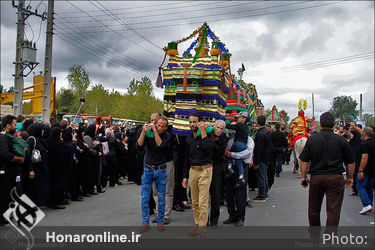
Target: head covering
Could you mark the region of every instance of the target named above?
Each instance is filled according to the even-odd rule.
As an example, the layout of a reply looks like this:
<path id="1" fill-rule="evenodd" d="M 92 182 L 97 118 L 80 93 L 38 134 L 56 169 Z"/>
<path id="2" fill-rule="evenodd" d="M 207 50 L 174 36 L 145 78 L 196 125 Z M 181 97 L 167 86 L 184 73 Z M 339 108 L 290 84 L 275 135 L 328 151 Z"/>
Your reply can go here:
<path id="1" fill-rule="evenodd" d="M 121 132 L 116 132 L 115 135 L 116 139 L 120 140 L 124 140 L 122 139 L 124 138 Z"/>
<path id="2" fill-rule="evenodd" d="M 60 123 L 58 122 L 56 122 L 52 124 L 52 128 L 57 127 L 61 128 L 60 127 Z"/>
<path id="3" fill-rule="evenodd" d="M 248 113 L 244 111 L 241 112 L 237 115 L 235 115 L 235 118 L 240 118 L 241 117 L 248 118 Z"/>
<path id="4" fill-rule="evenodd" d="M 61 129 L 58 127 L 53 127 L 51 130 L 49 135 L 48 146 L 49 153 L 52 153 L 59 150 L 62 143 L 61 138 L 60 140 Z"/>
<path id="5" fill-rule="evenodd" d="M 71 142 L 73 137 L 72 135 L 72 131 L 71 128 L 69 128 L 62 131 L 62 137 L 64 142 Z"/>
<path id="6" fill-rule="evenodd" d="M 96 125 L 94 124 L 92 124 L 88 126 L 86 130 L 86 133 L 84 133 L 92 138 L 95 138 Z"/>
<path id="7" fill-rule="evenodd" d="M 101 127 L 97 129 L 96 133 L 97 135 L 101 134 L 103 137 L 105 134 L 105 128 L 103 127 Z"/>
<path id="8" fill-rule="evenodd" d="M 79 126 L 78 131 L 76 131 L 77 135 L 77 139 L 83 140 L 82 133 L 82 131 L 85 135 L 86 133 L 86 126 L 82 125 L 83 126 Z"/>
<path id="9" fill-rule="evenodd" d="M 38 122 L 31 124 L 26 130 L 26 132 L 28 132 L 30 136 L 34 136 L 36 138 L 41 138 L 42 134 L 42 132 L 44 129 L 44 125 L 41 123 L 36 123 Z"/>
<path id="10" fill-rule="evenodd" d="M 33 123 L 33 119 L 26 119 L 24 123 L 23 124 L 21 131 L 26 131 L 27 128 Z"/>

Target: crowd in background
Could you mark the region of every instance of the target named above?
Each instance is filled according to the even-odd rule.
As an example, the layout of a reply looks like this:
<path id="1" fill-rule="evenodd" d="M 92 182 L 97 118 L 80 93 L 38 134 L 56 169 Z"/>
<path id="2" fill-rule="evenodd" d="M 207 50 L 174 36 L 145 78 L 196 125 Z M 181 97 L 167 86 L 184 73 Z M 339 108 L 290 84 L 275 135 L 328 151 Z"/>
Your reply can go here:
<path id="1" fill-rule="evenodd" d="M 65 120 L 53 124 L 46 122 L 35 122 L 22 116 L 4 116 L 2 120 L 2 125 L 0 139 L 0 154 L 1 158 L 0 173 L 0 190 L 1 194 L 0 215 L 7 209 L 10 201 L 10 192 L 15 186 L 19 195 L 24 193 L 39 207 L 50 207 L 56 209 L 64 209 L 72 201 L 82 201 L 86 198 L 104 193 L 106 188 L 122 185 L 124 180 L 141 185 L 142 174 L 144 167 L 144 151 L 136 147 L 137 140 L 143 127 L 126 128 L 125 124 L 115 127 L 108 127 L 85 123 L 79 124 Z M 335 125 L 334 133 L 341 135 L 347 139 L 355 156 L 355 167 L 353 190 L 352 196 L 364 193 L 362 186 L 361 191 L 356 188 L 363 183 L 363 168 L 360 172 L 361 159 L 368 147 L 361 146 L 365 143 L 374 145 L 373 127 L 362 129 L 354 124 L 350 124 L 340 127 Z M 285 127 L 278 124 L 274 127 L 264 125 L 270 135 L 269 148 L 269 157 L 267 161 L 267 191 L 273 186 L 275 176 L 279 178 L 282 171 L 282 164 L 289 164 L 291 154 L 286 141 L 287 132 Z M 173 194 L 173 210 L 181 212 L 190 208 L 188 202 L 190 198 L 186 188 L 181 185 L 183 178 L 183 166 L 186 160 L 181 152 L 185 150 L 184 137 L 173 136 L 174 187 Z M 247 192 L 258 188 L 259 179 L 251 163 L 247 165 L 246 178 Z M 366 164 L 371 165 L 372 170 L 366 173 L 370 176 L 366 185 L 374 186 L 374 152 L 370 152 L 372 161 Z M 250 138 L 254 138 L 260 125 L 254 122 L 250 127 Z M 150 214 L 154 214 L 155 204 L 154 199 L 150 199 L 149 204 Z M 219 200 L 220 204 L 224 204 L 224 185 L 222 185 Z M 251 201 L 248 196 L 247 205 L 251 207 Z M 7 222 L 1 217 L 0 225 Z M 7 134 L 17 138 L 17 142 L 11 138 Z M 224 172 L 218 177 L 224 179 Z M 317 132 L 308 131 L 309 135 Z M 360 179 L 360 185 L 355 182 Z"/>

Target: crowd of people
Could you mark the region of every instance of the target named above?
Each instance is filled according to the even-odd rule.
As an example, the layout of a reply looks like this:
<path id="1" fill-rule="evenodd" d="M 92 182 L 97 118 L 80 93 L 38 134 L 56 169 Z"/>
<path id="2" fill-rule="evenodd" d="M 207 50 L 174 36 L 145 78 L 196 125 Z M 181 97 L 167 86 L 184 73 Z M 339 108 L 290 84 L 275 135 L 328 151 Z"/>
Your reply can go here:
<path id="1" fill-rule="evenodd" d="M 156 223 L 160 231 L 165 230 L 164 225 L 171 223 L 171 210 L 181 212 L 192 207 L 196 229 L 188 234 L 200 238 L 205 237 L 206 226 L 214 228 L 218 226 L 221 205 L 226 201 L 229 217 L 223 223 L 244 226 L 246 206 L 252 207 L 254 202 L 266 202 L 275 179 L 282 174 L 282 164 L 289 164 L 291 152 L 288 147 L 286 127 L 277 124 L 273 127 L 266 124 L 266 116 L 257 116 L 257 122 L 249 124 L 247 112 L 240 112 L 233 123 L 227 125 L 223 120 L 218 120 L 213 124 L 202 121 L 198 113 L 189 114 L 189 126 L 192 132 L 190 136 L 178 136 L 171 133 L 172 128 L 167 119 L 156 113 L 151 114 L 149 123 L 132 128 L 127 128 L 123 125 L 114 128 L 85 123 L 79 124 L 65 120 L 52 124 L 45 122 L 35 122 L 22 116 L 16 117 L 9 115 L 3 117 L 0 138 L 0 189 L 1 195 L 0 214 L 7 210 L 10 200 L 10 191 L 15 187 L 19 195 L 24 193 L 39 207 L 50 207 L 54 209 L 63 209 L 72 201 L 81 201 L 92 196 L 104 193 L 106 188 L 122 185 L 124 180 L 141 185 L 142 232 L 149 231 L 150 221 Z M 320 206 L 324 193 L 328 194 L 326 200 L 333 203 L 328 212 L 327 225 L 338 225 L 343 193 L 343 172 L 346 172 L 346 185 L 353 188 L 353 195 L 359 195 L 363 204 L 361 215 L 373 210 L 374 160 L 375 146 L 374 127 L 361 128 L 353 123 L 342 127 L 334 126 L 334 117 L 327 112 L 321 116 L 321 132 L 309 131 L 309 138 L 301 155 L 301 183 L 305 188 L 310 182 L 309 207 L 309 220 L 311 225 L 320 225 Z M 333 183 L 338 183 L 340 190 L 331 190 Z M 251 198 L 249 193 L 258 188 L 256 197 Z M 8 223 L 1 217 L 0 225 Z M 307 171 L 311 174 L 311 179 L 307 179 Z"/>

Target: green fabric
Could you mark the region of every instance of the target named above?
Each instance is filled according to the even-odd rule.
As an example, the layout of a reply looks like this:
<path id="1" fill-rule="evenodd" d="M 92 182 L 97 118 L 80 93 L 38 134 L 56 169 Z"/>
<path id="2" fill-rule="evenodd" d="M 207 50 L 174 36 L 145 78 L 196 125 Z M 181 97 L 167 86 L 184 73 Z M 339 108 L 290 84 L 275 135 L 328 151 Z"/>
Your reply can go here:
<path id="1" fill-rule="evenodd" d="M 23 126 L 23 124 L 21 123 L 17 123 L 17 127 L 16 132 L 20 132 Z"/>
<path id="2" fill-rule="evenodd" d="M 246 111 L 246 108 L 235 106 L 228 106 L 227 105 L 226 110 L 233 110 Z"/>
<path id="3" fill-rule="evenodd" d="M 214 130 L 214 128 L 210 126 L 207 126 L 206 131 L 207 134 L 212 133 Z M 197 135 L 197 136 L 201 136 L 201 132 L 198 128 Z"/>
<path id="4" fill-rule="evenodd" d="M 150 129 L 146 131 L 146 136 L 150 138 L 154 138 L 154 133 L 152 129 Z"/>
<path id="5" fill-rule="evenodd" d="M 24 148 L 28 148 L 30 146 L 27 143 L 17 137 L 10 135 L 12 134 L 6 133 L 4 134 L 11 140 L 13 145 L 13 149 L 18 155 L 19 156 L 25 157 L 26 153 L 25 154 Z"/>

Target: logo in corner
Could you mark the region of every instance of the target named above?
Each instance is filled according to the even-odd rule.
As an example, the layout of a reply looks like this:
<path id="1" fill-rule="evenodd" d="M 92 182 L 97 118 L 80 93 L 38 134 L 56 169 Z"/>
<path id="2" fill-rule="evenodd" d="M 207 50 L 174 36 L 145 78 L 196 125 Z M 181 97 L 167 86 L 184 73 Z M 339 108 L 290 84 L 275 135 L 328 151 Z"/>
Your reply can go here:
<path id="1" fill-rule="evenodd" d="M 6 220 L 23 236 L 27 238 L 28 244 L 28 250 L 33 246 L 34 239 L 30 231 L 45 217 L 45 213 L 36 206 L 34 202 L 29 199 L 29 197 L 24 194 L 20 196 L 17 193 L 16 188 L 13 188 L 10 194 L 13 201 L 9 204 L 9 208 L 3 215 Z"/>

